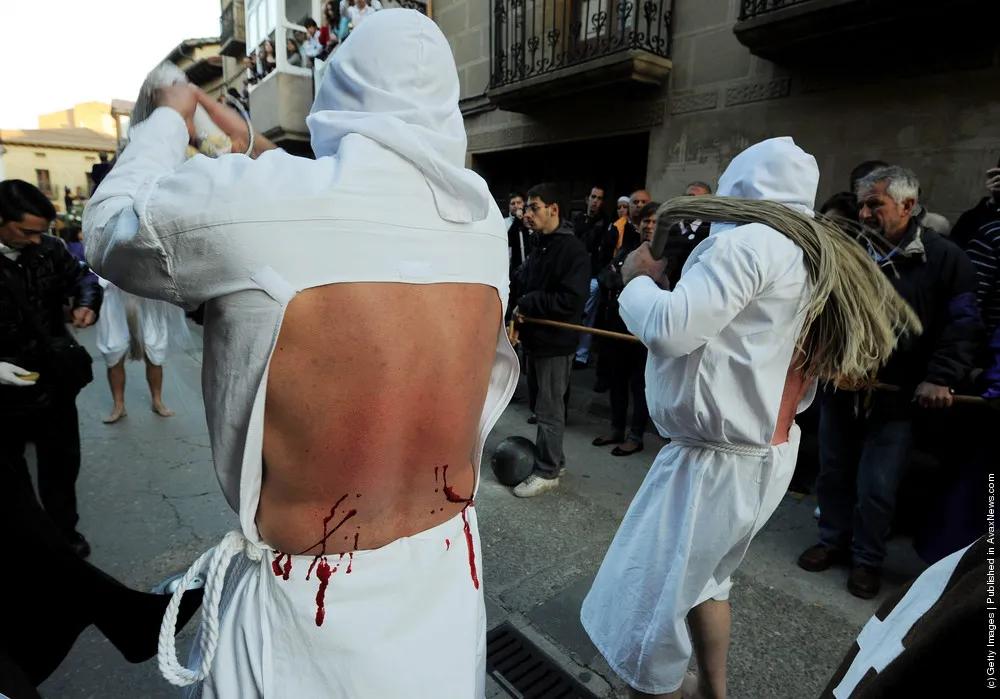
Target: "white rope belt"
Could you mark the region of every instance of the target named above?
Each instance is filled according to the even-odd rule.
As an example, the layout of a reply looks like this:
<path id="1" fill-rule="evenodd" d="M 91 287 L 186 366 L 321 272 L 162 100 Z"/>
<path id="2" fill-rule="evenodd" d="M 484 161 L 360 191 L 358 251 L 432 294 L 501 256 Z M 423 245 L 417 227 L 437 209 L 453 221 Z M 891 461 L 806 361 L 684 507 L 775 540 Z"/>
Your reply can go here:
<path id="1" fill-rule="evenodd" d="M 158 664 L 160 672 L 167 681 L 178 687 L 185 687 L 204 680 L 210 673 L 218 643 L 220 618 L 220 602 L 226 574 L 233 557 L 242 553 L 255 562 L 262 559 L 262 551 L 247 540 L 241 532 L 230 530 L 216 547 L 205 552 L 188 570 L 175 591 L 163 617 L 158 644 Z M 195 577 L 203 571 L 207 562 L 208 566 L 205 576 L 199 667 L 194 671 L 178 662 L 175 641 L 176 627 L 182 596 Z"/>
<path id="2" fill-rule="evenodd" d="M 704 441 L 685 437 L 672 437 L 670 443 L 688 447 L 707 449 L 713 451 L 742 456 L 749 456 L 761 458 L 767 457 L 770 453 L 770 447 Z"/>

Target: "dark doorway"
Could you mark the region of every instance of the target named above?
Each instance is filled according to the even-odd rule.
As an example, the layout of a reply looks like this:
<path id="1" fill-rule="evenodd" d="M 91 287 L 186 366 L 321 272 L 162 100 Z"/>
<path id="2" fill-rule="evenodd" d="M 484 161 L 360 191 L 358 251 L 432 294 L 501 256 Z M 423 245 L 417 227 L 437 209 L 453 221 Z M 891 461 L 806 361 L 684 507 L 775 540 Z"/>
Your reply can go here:
<path id="1" fill-rule="evenodd" d="M 473 167 L 487 182 L 503 213 L 507 215 L 507 198 L 510 192 L 524 192 L 533 185 L 543 182 L 554 182 L 561 185 L 569 199 L 569 215 L 585 209 L 585 200 L 592 186 L 599 184 L 605 188 L 605 207 L 609 216 L 613 215 L 617 198 L 645 186 L 649 137 L 648 133 L 641 133 L 474 155 Z"/>

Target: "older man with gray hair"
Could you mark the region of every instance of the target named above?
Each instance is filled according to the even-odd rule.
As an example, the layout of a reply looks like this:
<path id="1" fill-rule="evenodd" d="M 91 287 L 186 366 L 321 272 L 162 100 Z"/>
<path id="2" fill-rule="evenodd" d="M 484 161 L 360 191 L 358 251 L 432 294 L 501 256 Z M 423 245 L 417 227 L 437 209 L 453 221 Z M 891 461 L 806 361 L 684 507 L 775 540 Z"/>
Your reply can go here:
<path id="1" fill-rule="evenodd" d="M 913 218 L 920 186 L 914 172 L 896 165 L 875 169 L 856 183 L 861 224 L 872 233 L 868 250 L 899 293 L 917 313 L 925 332 L 919 336 L 904 336 L 881 371 L 865 390 L 828 390 L 821 398 L 820 443 L 820 475 L 816 486 L 820 509 L 819 543 L 804 552 L 797 563 L 805 570 L 819 572 L 841 562 L 852 564 L 847 587 L 852 594 L 867 599 L 879 594 L 880 570 L 886 555 L 886 540 L 893 518 L 897 491 L 905 471 L 912 440 L 913 411 L 950 407 L 954 391 L 974 368 L 975 352 L 982 326 L 975 291 L 975 274 L 970 260 L 959 247 Z"/>

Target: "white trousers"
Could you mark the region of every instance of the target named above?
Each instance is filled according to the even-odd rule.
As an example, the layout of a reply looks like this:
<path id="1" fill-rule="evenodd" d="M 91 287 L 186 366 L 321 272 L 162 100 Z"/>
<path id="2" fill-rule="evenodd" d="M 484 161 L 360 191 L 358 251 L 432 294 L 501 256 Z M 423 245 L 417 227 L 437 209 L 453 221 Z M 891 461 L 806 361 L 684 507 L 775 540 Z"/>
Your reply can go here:
<path id="1" fill-rule="evenodd" d="M 778 446 L 722 451 L 723 445 L 694 446 L 671 443 L 661 450 L 628 510 L 581 609 L 581 622 L 595 645 L 621 679 L 640 692 L 658 694 L 676 691 L 681 685 L 693 652 L 685 621 L 690 610 L 709 599 L 727 600 L 732 583 L 730 576 L 742 560 L 754 535 L 764 526 L 781 501 L 793 474 L 799 445 L 799 428 L 793 425 L 787 443 Z"/>
<path id="2" fill-rule="evenodd" d="M 327 586 L 321 590 L 320 562 L 313 556 L 279 556 L 267 549 L 258 563 L 238 555 L 226 574 L 219 622 L 219 642 L 211 672 L 205 681 L 188 689 L 190 699 L 381 699 L 404 697 L 435 699 L 484 699 L 486 618 L 482 586 L 482 558 L 474 506 L 465 510 L 469 528 L 467 537 L 463 514 L 429 530 L 395 541 L 380 549 L 326 557 L 330 572 Z M 203 620 L 189 667 L 197 667 L 200 638 L 210 620 Z M 317 613 L 322 600 L 322 624 L 317 626 Z"/>
<path id="3" fill-rule="evenodd" d="M 108 367 L 116 366 L 128 353 L 130 345 L 130 333 L 127 320 L 126 304 L 129 296 L 118 288 L 109 284 L 106 288 L 103 302 L 97 325 L 97 345 Z M 150 363 L 159 366 L 164 365 L 169 349 L 169 325 L 168 312 L 174 311 L 183 315 L 183 310 L 173 308 L 162 302 L 139 299 L 139 321 L 146 357 Z"/>

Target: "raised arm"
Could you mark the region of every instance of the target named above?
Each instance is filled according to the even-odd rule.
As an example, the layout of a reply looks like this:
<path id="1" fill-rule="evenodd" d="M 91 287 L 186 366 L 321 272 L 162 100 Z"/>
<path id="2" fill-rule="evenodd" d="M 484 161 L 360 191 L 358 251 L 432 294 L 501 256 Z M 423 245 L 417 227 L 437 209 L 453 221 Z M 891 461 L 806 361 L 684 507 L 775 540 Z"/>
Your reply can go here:
<path id="1" fill-rule="evenodd" d="M 224 244 L 218 228 L 232 221 L 232 201 L 242 190 L 253 187 L 247 170 L 255 163 L 249 158 L 235 154 L 214 160 L 200 155 L 186 161 L 191 128 L 179 109 L 163 106 L 130 132 L 130 143 L 95 193 L 84 212 L 84 237 L 87 260 L 97 273 L 126 291 L 193 309 L 209 298 L 238 290 L 237 270 L 228 270 L 232 256 L 211 254 Z M 209 115 L 234 136 L 234 148 L 244 148 L 230 115 L 220 104 Z M 203 95 L 192 90 L 196 103 Z M 260 148 L 274 147 L 262 140 Z"/>
<path id="2" fill-rule="evenodd" d="M 91 198 L 84 212 L 83 221 L 86 256 L 91 266 L 97 273 L 125 290 L 144 296 L 181 304 L 181 300 L 171 277 L 171 263 L 152 221 L 142 215 L 146 202 L 160 179 L 171 174 L 185 162 L 189 138 L 187 128 L 182 117 L 171 109 L 159 108 L 146 121 L 132 128 L 130 143 Z"/>
<path id="3" fill-rule="evenodd" d="M 631 279 L 619 297 L 620 314 L 628 329 L 656 356 L 667 358 L 682 357 L 696 350 L 718 335 L 750 302 L 765 286 L 765 277 L 759 257 L 747 243 L 730 234 L 719 238 L 686 272 L 672 291 L 662 290 L 651 277 L 642 274 Z M 648 245 L 644 244 L 633 255 L 649 256 Z"/>

